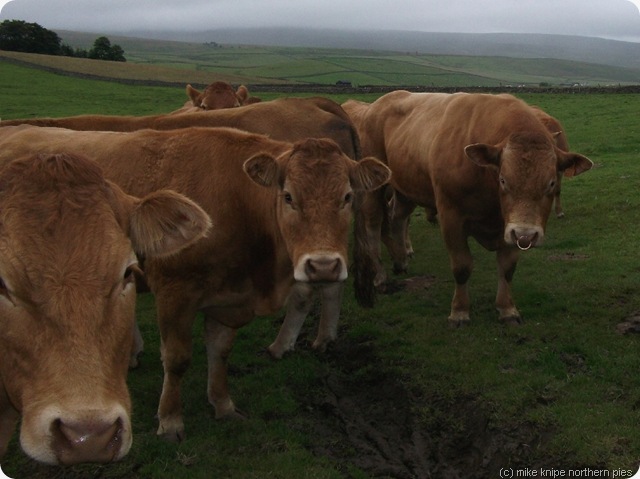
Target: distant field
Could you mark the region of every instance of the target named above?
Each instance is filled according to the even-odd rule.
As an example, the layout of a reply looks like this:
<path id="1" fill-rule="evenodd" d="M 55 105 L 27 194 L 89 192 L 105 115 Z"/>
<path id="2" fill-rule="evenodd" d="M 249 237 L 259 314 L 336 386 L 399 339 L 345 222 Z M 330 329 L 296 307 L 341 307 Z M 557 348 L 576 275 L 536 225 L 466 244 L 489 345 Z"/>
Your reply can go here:
<path id="1" fill-rule="evenodd" d="M 365 50 L 318 48 L 268 47 L 208 44 L 147 40 L 112 36 L 111 41 L 124 47 L 127 63 L 123 64 L 86 60 L 0 52 L 0 54 L 35 64 L 77 73 L 111 78 L 171 82 L 188 81 L 193 83 L 208 84 L 213 78 L 234 83 L 263 84 L 334 84 L 340 80 L 350 81 L 354 86 L 397 86 L 458 87 L 521 85 L 536 86 L 540 84 L 562 85 L 581 84 L 597 85 L 640 84 L 640 70 L 552 59 L 428 55 L 415 52 L 396 52 Z M 75 47 L 89 48 L 96 35 L 66 32 L 62 35 L 64 41 Z"/>

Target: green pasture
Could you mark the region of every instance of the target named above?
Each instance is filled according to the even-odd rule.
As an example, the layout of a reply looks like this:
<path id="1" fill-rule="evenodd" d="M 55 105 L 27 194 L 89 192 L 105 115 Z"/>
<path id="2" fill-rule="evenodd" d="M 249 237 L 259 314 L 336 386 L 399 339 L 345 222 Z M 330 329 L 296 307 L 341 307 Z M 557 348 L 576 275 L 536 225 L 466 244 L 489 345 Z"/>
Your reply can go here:
<path id="1" fill-rule="evenodd" d="M 419 477 L 405 460 L 406 473 L 367 469 L 361 461 L 386 448 L 373 438 L 369 449 L 362 449 L 348 439 L 349 428 L 329 429 L 337 420 L 329 395 L 337 390 L 348 389 L 367 405 L 359 421 L 375 428 L 390 422 L 415 428 L 406 433 L 407 448 L 422 440 L 423 460 L 436 477 L 448 477 L 442 461 L 448 461 L 465 478 L 494 478 L 501 467 L 616 470 L 638 470 L 640 459 L 640 335 L 617 333 L 617 325 L 635 316 L 640 318 L 640 255 L 637 244 L 640 207 L 640 94 L 527 94 L 521 98 L 544 109 L 564 123 L 572 149 L 592 158 L 595 168 L 581 176 L 563 181 L 564 220 L 550 217 L 545 244 L 523 254 L 514 279 L 514 297 L 525 321 L 519 328 L 500 325 L 493 304 L 497 281 L 494 255 L 473 244 L 476 265 L 471 279 L 472 325 L 453 331 L 446 324 L 454 284 L 438 228 L 428 223 L 422 210 L 412 216 L 411 235 L 416 253 L 407 275 L 395 277 L 399 292 L 380 296 L 374 309 L 358 307 L 348 279 L 337 344 L 325 355 L 314 353 L 308 345 L 315 335 L 317 315 L 308 319 L 295 352 L 276 362 L 263 352 L 276 336 L 283 314 L 258 318 L 240 331 L 230 362 L 230 387 L 237 406 L 248 413 L 247 421 L 216 421 L 206 399 L 206 361 L 200 321 L 194 331 L 194 360 L 182 386 L 187 439 L 179 444 L 165 443 L 155 437 L 155 413 L 163 379 L 152 296 L 139 296 L 138 315 L 146 345 L 140 368 L 130 372 L 129 383 L 134 405 L 133 419 L 134 443 L 130 453 L 121 463 L 63 468 L 40 466 L 23 455 L 15 438 L 1 467 L 11 478 L 322 478 Z M 133 86 L 69 78 L 0 63 L 0 118 L 63 116 L 82 113 L 145 114 L 172 111 L 186 100 L 183 89 Z M 357 97 L 370 102 L 376 97 L 368 95 Z M 389 464 L 402 459 L 387 457 Z"/>
<path id="2" fill-rule="evenodd" d="M 340 79 L 349 81 L 354 85 L 451 87 L 518 85 L 536 86 L 542 83 L 552 85 L 588 84 L 592 86 L 603 85 L 640 84 L 640 73 L 635 69 L 624 68 L 546 58 L 513 58 L 498 56 L 471 57 L 465 56 L 436 55 L 410 51 L 390 51 L 324 48 L 277 47 L 160 41 L 116 36 L 112 41 L 124 47 L 127 65 L 106 62 L 2 52 L 39 65 L 53 66 L 66 70 L 112 78 L 130 78 L 148 80 L 178 81 L 182 74 L 186 82 L 206 84 L 216 79 L 234 83 L 257 84 L 289 83 L 300 84 L 333 84 Z M 96 35 L 74 32 L 60 32 L 63 41 L 75 48 L 90 48 Z"/>
<path id="3" fill-rule="evenodd" d="M 464 86 L 497 86 L 503 84 L 521 84 L 536 85 L 542 82 L 554 84 L 581 83 L 600 84 L 639 83 L 638 70 L 543 58 L 476 57 L 436 55 L 413 52 L 400 52 L 314 48 L 272 47 L 198 44 L 188 43 L 140 41 L 136 39 L 123 39 L 121 43 L 126 52 L 128 61 L 159 66 L 178 66 L 190 69 L 213 71 L 226 75 L 235 75 L 255 78 L 256 83 L 268 83 L 276 79 L 285 79 L 290 82 L 332 84 L 338 79 L 351 81 L 355 85 Z"/>

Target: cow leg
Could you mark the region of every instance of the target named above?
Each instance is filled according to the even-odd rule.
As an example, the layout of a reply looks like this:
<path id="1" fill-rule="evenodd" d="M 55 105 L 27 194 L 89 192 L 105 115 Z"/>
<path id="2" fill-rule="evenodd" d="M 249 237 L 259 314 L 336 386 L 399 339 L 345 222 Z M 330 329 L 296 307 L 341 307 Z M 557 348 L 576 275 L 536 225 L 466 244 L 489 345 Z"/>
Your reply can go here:
<path id="1" fill-rule="evenodd" d="M 519 255 L 518 250 L 511 247 L 504 247 L 497 250 L 498 276 L 498 287 L 496 299 L 496 307 L 499 313 L 499 319 L 505 323 L 510 324 L 517 324 L 521 323 L 521 316 L 513 302 L 511 294 L 511 283 L 516 267 Z"/>
<path id="2" fill-rule="evenodd" d="M 467 238 L 463 230 L 463 220 L 454 214 L 441 214 L 440 221 L 442 231 L 445 244 L 449 253 L 451 267 L 455 281 L 455 287 L 454 294 L 451 306 L 451 312 L 448 318 L 450 326 L 457 327 L 465 325 L 470 322 L 470 301 L 468 289 L 468 283 L 473 267 L 473 259 L 468 245 Z M 438 208 L 442 212 L 447 210 L 444 208 Z"/>
<path id="3" fill-rule="evenodd" d="M 383 285 L 387 281 L 386 272 L 381 260 L 381 234 L 384 215 L 386 214 L 386 204 L 384 192 L 384 187 L 372 192 L 359 192 L 356 197 L 357 201 L 355 208 L 354 245 L 354 284 L 356 298 L 361 305 L 372 306 L 375 301 L 375 289 Z"/>
<path id="4" fill-rule="evenodd" d="M 19 417 L 18 411 L 12 406 L 2 383 L 0 381 L 0 461 L 7 450 L 11 438 L 16 428 Z"/>
<path id="5" fill-rule="evenodd" d="M 217 308 L 214 320 L 213 315 L 207 314 L 205 318 L 205 338 L 208 362 L 208 401 L 214 406 L 216 419 L 227 418 L 245 418 L 237 409 L 230 396 L 228 385 L 228 358 L 231 352 L 238 328 L 227 326 L 223 323 L 241 326 L 251 321 L 254 315 L 251 309 L 236 309 L 228 308 L 222 316 Z"/>
<path id="6" fill-rule="evenodd" d="M 144 341 L 141 334 L 138 322 L 136 320 L 134 323 L 134 339 L 131 352 L 129 364 L 129 369 L 136 369 L 139 365 L 139 357 L 144 350 Z"/>
<path id="7" fill-rule="evenodd" d="M 559 218 L 563 218 L 564 214 L 561 202 L 561 184 L 562 174 L 558 175 L 557 186 L 557 190 L 555 194 L 554 200 L 555 204 L 555 209 L 556 217 Z"/>
<path id="8" fill-rule="evenodd" d="M 192 329 L 196 314 L 195 306 L 186 301 L 179 301 L 172 303 L 167 299 L 169 295 L 156 295 L 159 327 L 161 336 L 161 353 L 164 371 L 164 381 L 158 411 L 159 426 L 156 434 L 163 438 L 172 441 L 181 441 L 184 437 L 184 425 L 182 415 L 181 392 L 180 393 L 182 377 L 190 365 L 192 353 Z"/>
<path id="9" fill-rule="evenodd" d="M 285 353 L 294 350 L 296 341 L 305 319 L 312 307 L 313 301 L 314 288 L 308 283 L 296 282 L 294 285 L 287 301 L 287 308 L 285 317 L 276 339 L 267 349 L 272 357 L 277 359 L 281 359 Z"/>
<path id="10" fill-rule="evenodd" d="M 323 285 L 321 289 L 322 307 L 317 336 L 311 347 L 319 352 L 324 352 L 328 344 L 336 340 L 337 336 L 337 330 L 341 307 L 344 288 L 344 282 Z"/>
<path id="11" fill-rule="evenodd" d="M 408 260 L 413 254 L 413 250 L 408 233 L 408 229 L 410 216 L 417 205 L 396 190 L 392 199 L 389 204 L 389 213 L 388 218 L 389 226 L 383 236 L 383 240 L 388 250 L 393 261 L 393 265 L 394 273 L 405 273 L 408 268 Z"/>

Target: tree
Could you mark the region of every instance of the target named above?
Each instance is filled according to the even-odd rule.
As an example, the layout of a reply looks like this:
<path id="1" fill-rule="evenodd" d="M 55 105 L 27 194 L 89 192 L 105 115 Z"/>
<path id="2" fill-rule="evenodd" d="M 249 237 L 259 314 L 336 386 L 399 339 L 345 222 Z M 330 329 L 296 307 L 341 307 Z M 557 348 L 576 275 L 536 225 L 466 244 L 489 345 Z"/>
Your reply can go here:
<path id="1" fill-rule="evenodd" d="M 0 25 L 0 49 L 4 50 L 55 55 L 60 54 L 61 46 L 61 38 L 54 32 L 44 28 L 36 23 L 30 23 L 20 20 L 5 20 Z"/>
<path id="2" fill-rule="evenodd" d="M 94 59 L 126 62 L 124 55 L 124 50 L 117 44 L 112 46 L 110 41 L 107 37 L 103 36 L 96 39 L 93 46 L 88 54 L 88 58 Z"/>

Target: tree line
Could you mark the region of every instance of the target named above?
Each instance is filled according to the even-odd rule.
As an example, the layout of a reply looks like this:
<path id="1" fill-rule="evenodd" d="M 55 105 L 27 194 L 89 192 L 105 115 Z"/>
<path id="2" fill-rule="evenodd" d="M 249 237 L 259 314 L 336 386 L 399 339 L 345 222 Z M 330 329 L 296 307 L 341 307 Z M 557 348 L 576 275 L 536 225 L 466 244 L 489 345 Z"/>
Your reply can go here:
<path id="1" fill-rule="evenodd" d="M 30 23 L 20 20 L 5 20 L 0 25 L 0 50 L 45 54 L 125 62 L 124 50 L 117 44 L 112 44 L 106 36 L 101 36 L 95 40 L 92 48 L 88 50 L 79 48 L 75 49 L 64 43 L 56 33 L 43 27 L 36 23 Z"/>

